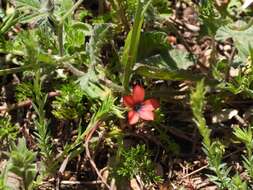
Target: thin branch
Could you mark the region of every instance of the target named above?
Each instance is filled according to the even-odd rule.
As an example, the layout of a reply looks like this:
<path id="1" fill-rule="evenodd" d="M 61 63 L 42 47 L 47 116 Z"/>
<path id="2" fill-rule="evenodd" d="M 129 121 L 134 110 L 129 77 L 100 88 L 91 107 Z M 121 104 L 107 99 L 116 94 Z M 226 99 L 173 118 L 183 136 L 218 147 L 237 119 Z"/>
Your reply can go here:
<path id="1" fill-rule="evenodd" d="M 75 185 L 93 185 L 102 184 L 102 181 L 99 180 L 95 181 L 89 181 L 85 182 L 81 181 L 71 181 L 63 180 L 62 182 L 61 180 L 61 185 L 72 185 L 70 186 Z"/>
<path id="2" fill-rule="evenodd" d="M 4 106 L 0 106 L 0 112 L 5 111 L 3 112 L 8 112 L 14 109 L 28 106 L 32 105 L 32 101 L 31 99 L 27 99 L 27 100 L 13 104 Z M 54 92 L 50 92 L 48 93 L 48 97 L 52 97 L 59 96 L 60 94 L 60 92 L 58 91 Z"/>
<path id="3" fill-rule="evenodd" d="M 97 122 L 95 127 L 93 127 L 92 131 L 88 134 L 86 139 L 84 140 L 86 140 L 85 144 L 86 154 L 87 158 L 88 158 L 91 165 L 95 171 L 97 175 L 101 180 L 104 185 L 109 189 L 110 189 L 110 185 L 108 185 L 106 181 L 102 175 L 101 174 L 97 167 L 95 162 L 92 158 L 89 150 L 89 142 L 93 134 L 99 126 L 99 122 L 98 124 Z"/>
<path id="4" fill-rule="evenodd" d="M 58 169 L 58 173 L 56 181 L 56 190 L 59 190 L 60 189 L 61 179 L 68 163 L 69 159 L 69 154 L 64 160 L 61 165 L 59 171 Z"/>
<path id="5" fill-rule="evenodd" d="M 204 169 L 208 168 L 209 164 L 207 164 L 201 167 L 196 170 L 195 170 L 192 172 L 182 177 L 182 179 L 188 177 L 197 173 L 203 170 Z M 235 154 L 242 151 L 242 147 L 241 149 L 239 149 L 223 157 L 225 158 L 222 159 L 228 159 L 226 158 L 230 157 Z"/>
<path id="6" fill-rule="evenodd" d="M 78 77 L 84 76 L 85 74 L 86 73 L 82 71 L 73 66 L 73 65 L 69 63 L 65 63 L 64 62 L 63 67 L 73 74 L 74 75 Z"/>
<path id="7" fill-rule="evenodd" d="M 234 47 L 233 46 L 232 51 L 228 58 L 228 66 L 227 70 L 225 74 L 225 81 L 227 81 L 228 82 L 230 78 L 230 68 L 233 63 L 234 57 L 236 54 L 236 48 Z"/>
<path id="8" fill-rule="evenodd" d="M 84 1 L 82 0 L 78 0 L 72 7 L 71 9 L 62 16 L 60 23 L 63 23 L 66 18 L 80 6 L 78 5 L 82 5 L 80 4 Z"/>
<path id="9" fill-rule="evenodd" d="M 118 92 L 124 93 L 125 91 L 125 89 L 121 86 L 118 85 L 114 83 L 110 80 L 104 77 L 102 79 L 102 77 L 98 79 L 100 83 L 108 87 L 109 88 L 113 89 L 113 91 Z M 66 69 L 74 75 L 78 77 L 81 77 L 85 75 L 86 73 L 78 69 L 71 64 L 69 63 L 64 63 L 64 65 L 63 65 L 65 69 Z"/>
<path id="10" fill-rule="evenodd" d="M 64 54 L 64 47 L 63 43 L 64 45 L 63 38 L 63 29 L 64 31 L 63 24 L 61 23 L 59 23 L 57 27 L 57 36 L 59 48 L 59 55 L 62 57 Z"/>
<path id="11" fill-rule="evenodd" d="M 182 179 L 186 178 L 199 172 L 203 170 L 204 169 L 208 168 L 209 164 L 207 164 L 203 166 L 196 170 L 195 170 L 192 172 L 182 177 Z"/>

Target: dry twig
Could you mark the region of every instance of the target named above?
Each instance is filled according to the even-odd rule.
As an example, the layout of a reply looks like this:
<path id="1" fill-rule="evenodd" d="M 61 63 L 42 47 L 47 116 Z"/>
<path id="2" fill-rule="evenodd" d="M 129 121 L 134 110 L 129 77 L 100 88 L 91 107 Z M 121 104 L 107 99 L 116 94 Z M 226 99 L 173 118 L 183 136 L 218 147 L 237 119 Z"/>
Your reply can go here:
<path id="1" fill-rule="evenodd" d="M 20 108 L 32 105 L 32 101 L 33 100 L 29 99 L 24 101 L 16 103 L 10 105 L 0 106 L 0 112 L 8 112 L 14 109 Z M 56 92 L 50 92 L 48 93 L 48 97 L 52 97 L 59 96 L 60 94 L 60 92 L 58 91 L 54 91 Z"/>
<path id="2" fill-rule="evenodd" d="M 110 189 L 110 185 L 108 185 L 106 181 L 102 175 L 101 174 L 97 167 L 95 162 L 92 158 L 89 150 L 89 142 L 93 134 L 99 126 L 100 123 L 96 123 L 95 125 L 97 125 L 93 127 L 91 132 L 89 134 L 85 140 L 86 140 L 85 145 L 86 155 L 89 160 L 89 161 L 91 165 L 95 171 L 97 175 L 101 180 L 104 185 L 109 189 Z"/>

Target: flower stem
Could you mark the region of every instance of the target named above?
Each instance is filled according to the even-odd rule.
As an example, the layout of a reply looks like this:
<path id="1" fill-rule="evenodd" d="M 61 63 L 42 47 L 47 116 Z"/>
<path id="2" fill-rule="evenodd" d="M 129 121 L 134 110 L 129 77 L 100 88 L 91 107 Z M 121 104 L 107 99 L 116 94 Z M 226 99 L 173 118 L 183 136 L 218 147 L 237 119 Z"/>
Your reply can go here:
<path id="1" fill-rule="evenodd" d="M 58 27 L 57 32 L 58 41 L 59 47 L 59 55 L 62 57 L 64 53 L 63 40 L 63 23 L 59 23 L 57 27 Z"/>
<path id="2" fill-rule="evenodd" d="M 72 7 L 70 10 L 63 15 L 60 21 L 60 23 L 63 23 L 66 18 L 74 11 L 78 8 L 78 6 L 84 1 L 82 0 L 78 0 Z"/>

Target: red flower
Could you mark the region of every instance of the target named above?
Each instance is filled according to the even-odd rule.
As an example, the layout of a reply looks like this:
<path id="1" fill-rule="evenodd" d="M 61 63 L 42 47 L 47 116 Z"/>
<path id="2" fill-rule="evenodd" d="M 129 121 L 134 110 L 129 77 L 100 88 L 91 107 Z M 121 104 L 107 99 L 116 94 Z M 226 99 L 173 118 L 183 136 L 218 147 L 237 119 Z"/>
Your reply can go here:
<path id="1" fill-rule="evenodd" d="M 128 113 L 128 121 L 130 125 L 136 124 L 139 121 L 140 117 L 141 119 L 149 121 L 154 120 L 154 115 L 153 111 L 159 107 L 159 102 L 155 99 L 150 99 L 144 100 L 145 92 L 144 88 L 142 86 L 136 85 L 133 89 L 132 95 L 124 96 L 123 98 L 123 102 L 126 107 L 130 108 L 130 110 Z"/>

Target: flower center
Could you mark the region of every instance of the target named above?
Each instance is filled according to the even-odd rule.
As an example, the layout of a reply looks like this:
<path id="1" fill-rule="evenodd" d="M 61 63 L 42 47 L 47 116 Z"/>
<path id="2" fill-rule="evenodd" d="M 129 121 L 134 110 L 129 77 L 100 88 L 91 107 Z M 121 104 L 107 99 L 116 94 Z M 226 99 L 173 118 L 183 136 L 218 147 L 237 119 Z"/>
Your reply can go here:
<path id="1" fill-rule="evenodd" d="M 141 108 L 142 106 L 142 104 L 140 103 L 138 103 L 134 105 L 134 111 L 138 112 Z"/>

